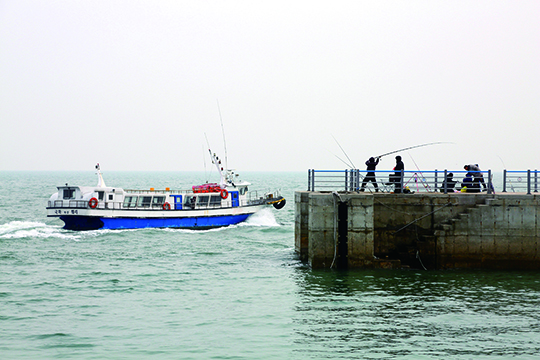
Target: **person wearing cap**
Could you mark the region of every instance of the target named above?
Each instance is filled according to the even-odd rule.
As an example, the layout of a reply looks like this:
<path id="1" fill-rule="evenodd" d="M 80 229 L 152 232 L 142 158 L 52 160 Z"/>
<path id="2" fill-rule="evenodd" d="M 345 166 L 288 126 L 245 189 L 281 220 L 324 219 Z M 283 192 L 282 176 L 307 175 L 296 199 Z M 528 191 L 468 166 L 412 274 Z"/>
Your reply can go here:
<path id="1" fill-rule="evenodd" d="M 474 178 L 475 181 L 482 184 L 482 185 L 485 190 L 486 186 L 481 169 L 480 169 L 478 164 L 470 164 L 468 165 L 464 165 L 464 169 L 470 172 Z"/>
<path id="2" fill-rule="evenodd" d="M 360 191 L 363 192 L 365 188 L 365 187 L 369 181 L 373 182 L 374 187 L 376 192 L 378 192 L 378 185 L 376 181 L 375 170 L 379 162 L 380 157 L 374 158 L 375 157 L 370 157 L 365 163 L 367 167 L 367 171 L 368 171 L 362 183 Z"/>

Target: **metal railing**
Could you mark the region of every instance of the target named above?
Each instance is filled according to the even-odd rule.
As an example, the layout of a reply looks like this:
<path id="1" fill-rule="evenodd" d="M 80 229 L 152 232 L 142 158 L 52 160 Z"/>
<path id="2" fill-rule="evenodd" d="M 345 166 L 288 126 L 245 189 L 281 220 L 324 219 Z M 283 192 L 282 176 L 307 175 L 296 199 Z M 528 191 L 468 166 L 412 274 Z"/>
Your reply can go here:
<path id="1" fill-rule="evenodd" d="M 538 192 L 539 184 L 538 180 L 539 174 L 538 170 L 515 171 L 503 170 L 503 192 L 507 192 L 509 187 L 512 192 L 525 192 L 529 195 Z"/>
<path id="2" fill-rule="evenodd" d="M 485 191 L 489 193 L 493 193 L 492 174 L 491 170 L 478 172 L 442 170 L 426 171 L 404 171 L 396 172 L 392 170 L 382 170 L 373 171 L 353 169 L 341 170 L 322 170 L 308 169 L 308 191 L 335 191 L 356 192 L 365 189 L 369 191 L 394 192 L 433 192 L 452 193 L 463 189 L 467 192 L 478 192 Z"/>

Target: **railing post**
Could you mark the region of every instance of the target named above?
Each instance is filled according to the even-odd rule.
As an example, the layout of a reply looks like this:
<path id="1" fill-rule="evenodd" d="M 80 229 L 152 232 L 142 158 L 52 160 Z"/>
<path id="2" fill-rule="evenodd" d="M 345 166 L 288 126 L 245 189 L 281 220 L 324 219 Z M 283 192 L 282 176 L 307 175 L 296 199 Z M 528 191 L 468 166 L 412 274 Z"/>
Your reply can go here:
<path id="1" fill-rule="evenodd" d="M 535 181 L 534 179 L 535 187 L 534 185 L 535 189 L 534 192 L 537 193 L 538 191 L 538 171 L 539 170 L 535 169 Z"/>
<path id="2" fill-rule="evenodd" d="M 437 189 L 438 175 L 438 171 L 439 170 L 435 169 L 434 176 L 434 186 L 435 188 L 434 190 L 436 193 Z M 446 180 L 446 175 L 445 177 Z M 446 172 L 444 173 L 446 174 Z"/>
<path id="3" fill-rule="evenodd" d="M 530 172 L 531 173 L 530 169 L 528 170 L 527 171 L 527 194 L 530 195 L 531 193 L 531 176 Z"/>
<path id="4" fill-rule="evenodd" d="M 444 193 L 446 194 L 448 193 L 447 188 L 447 169 L 445 169 L 444 172 L 444 177 L 443 181 Z"/>
<path id="5" fill-rule="evenodd" d="M 491 174 L 491 170 L 492 169 L 488 170 L 488 187 L 487 194 L 492 194 L 492 181 Z"/>
<path id="6" fill-rule="evenodd" d="M 345 171 L 345 191 L 347 191 L 348 181 L 348 176 L 347 178 L 348 172 L 347 168 Z"/>
<path id="7" fill-rule="evenodd" d="M 506 192 L 506 185 L 507 171 L 505 168 L 503 171 L 503 188 L 502 192 Z"/>
<path id="8" fill-rule="evenodd" d="M 308 187 L 307 191 L 311 191 L 311 169 L 308 169 Z"/>
<path id="9" fill-rule="evenodd" d="M 400 172 L 400 182 L 399 187 L 400 185 L 399 193 L 402 193 L 403 192 L 404 178 L 404 172 L 403 168 Z"/>

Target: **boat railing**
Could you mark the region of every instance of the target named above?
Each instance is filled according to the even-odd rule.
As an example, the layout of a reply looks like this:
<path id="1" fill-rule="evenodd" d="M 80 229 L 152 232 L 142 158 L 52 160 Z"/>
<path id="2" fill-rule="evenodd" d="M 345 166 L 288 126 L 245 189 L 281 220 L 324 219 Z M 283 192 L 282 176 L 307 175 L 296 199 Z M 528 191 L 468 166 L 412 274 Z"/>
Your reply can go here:
<path id="1" fill-rule="evenodd" d="M 373 171 L 353 169 L 339 170 L 322 170 L 308 169 L 308 191 L 338 191 L 353 192 L 362 191 L 363 187 L 365 191 L 398 192 L 434 192 L 451 193 L 459 191 L 468 185 L 467 192 L 479 192 L 483 190 L 489 193 L 493 193 L 492 174 L 491 170 L 478 172 L 441 170 L 425 171 L 409 171 L 379 170 Z M 473 183 L 464 181 L 468 173 L 473 174 Z M 372 180 L 378 185 L 376 189 Z M 371 172 L 375 176 L 367 176 Z"/>
<path id="2" fill-rule="evenodd" d="M 61 208 L 87 208 L 88 206 L 88 201 L 84 200 L 56 200 L 51 203 L 51 201 L 48 201 L 48 207 Z"/>
<path id="3" fill-rule="evenodd" d="M 193 193 L 193 191 L 191 190 L 173 190 L 167 189 L 163 190 L 157 189 L 159 190 L 151 189 L 139 190 L 131 189 L 127 189 L 129 190 L 124 190 L 125 193 L 134 194 L 179 194 L 183 195 L 184 194 Z"/>

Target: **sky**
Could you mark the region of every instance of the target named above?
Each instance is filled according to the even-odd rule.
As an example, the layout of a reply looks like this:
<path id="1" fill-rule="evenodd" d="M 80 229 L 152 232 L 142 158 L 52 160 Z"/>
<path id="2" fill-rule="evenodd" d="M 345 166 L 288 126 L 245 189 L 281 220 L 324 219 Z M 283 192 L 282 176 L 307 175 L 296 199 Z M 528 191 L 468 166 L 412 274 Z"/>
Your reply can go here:
<path id="1" fill-rule="evenodd" d="M 407 170 L 462 169 L 464 164 L 477 163 L 486 171 L 539 169 L 540 77 L 540 1 L 433 1 L 242 1 L 0 0 L 0 170 L 92 170 L 99 161 L 102 171 L 202 171 L 209 167 L 208 146 L 237 171 L 304 171 L 318 169 L 364 168 L 368 158 L 412 146 L 435 142 L 445 142 L 401 152 Z M 383 157 L 378 170 L 391 170 L 395 164 L 394 154 Z"/>

